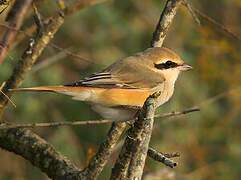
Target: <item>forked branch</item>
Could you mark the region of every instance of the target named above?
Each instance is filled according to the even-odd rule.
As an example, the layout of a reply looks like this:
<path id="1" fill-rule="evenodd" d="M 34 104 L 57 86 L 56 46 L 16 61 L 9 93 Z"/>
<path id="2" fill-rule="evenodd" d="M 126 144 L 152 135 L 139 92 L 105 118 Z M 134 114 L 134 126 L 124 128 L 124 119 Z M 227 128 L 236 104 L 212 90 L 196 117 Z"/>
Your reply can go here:
<path id="1" fill-rule="evenodd" d="M 154 114 L 156 106 L 156 99 L 161 93 L 155 93 L 148 98 L 143 106 L 141 114 L 135 122 L 133 127 L 130 128 L 128 132 L 128 136 L 127 136 L 118 159 L 117 160 L 113 169 L 112 168 L 111 180 L 118 179 L 133 179 L 140 180 L 142 176 L 146 158 L 149 146 L 149 142 L 151 137 L 153 124 L 154 120 Z M 176 13 L 178 8 L 181 4 L 182 0 L 167 0 L 165 7 L 161 14 L 160 19 L 155 30 L 151 43 L 151 47 L 161 47 L 166 36 L 169 28 Z"/>

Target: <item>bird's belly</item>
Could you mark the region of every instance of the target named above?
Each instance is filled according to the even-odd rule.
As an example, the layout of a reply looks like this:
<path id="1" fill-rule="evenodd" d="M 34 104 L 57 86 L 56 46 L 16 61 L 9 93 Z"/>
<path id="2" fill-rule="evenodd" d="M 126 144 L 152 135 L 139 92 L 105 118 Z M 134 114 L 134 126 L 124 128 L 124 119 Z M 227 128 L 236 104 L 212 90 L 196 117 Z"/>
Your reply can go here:
<path id="1" fill-rule="evenodd" d="M 104 118 L 110 120 L 120 121 L 129 120 L 133 119 L 138 110 L 134 109 L 126 109 L 114 107 L 110 107 L 98 104 L 94 104 L 93 106 L 92 104 L 92 109 L 98 113 Z"/>

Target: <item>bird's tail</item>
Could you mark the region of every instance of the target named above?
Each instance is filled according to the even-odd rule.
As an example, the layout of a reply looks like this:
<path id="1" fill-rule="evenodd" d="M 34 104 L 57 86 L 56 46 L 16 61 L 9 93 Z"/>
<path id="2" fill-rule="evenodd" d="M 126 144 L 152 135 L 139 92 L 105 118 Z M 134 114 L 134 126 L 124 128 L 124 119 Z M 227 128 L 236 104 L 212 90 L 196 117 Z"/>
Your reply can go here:
<path id="1" fill-rule="evenodd" d="M 23 88 L 9 89 L 9 91 L 38 91 L 49 92 L 53 92 L 67 95 L 72 96 L 73 99 L 83 101 L 92 101 L 92 98 L 95 97 L 96 93 L 101 92 L 102 92 L 102 90 L 98 88 L 94 88 L 94 89 L 90 87 L 78 86 L 74 87 L 70 86 L 40 86 L 36 87 L 29 87 Z"/>
<path id="2" fill-rule="evenodd" d="M 23 88 L 9 89 L 9 91 L 43 91 L 54 92 L 58 92 L 65 91 L 69 89 L 69 87 L 65 86 L 38 86 L 34 87 L 27 87 Z"/>

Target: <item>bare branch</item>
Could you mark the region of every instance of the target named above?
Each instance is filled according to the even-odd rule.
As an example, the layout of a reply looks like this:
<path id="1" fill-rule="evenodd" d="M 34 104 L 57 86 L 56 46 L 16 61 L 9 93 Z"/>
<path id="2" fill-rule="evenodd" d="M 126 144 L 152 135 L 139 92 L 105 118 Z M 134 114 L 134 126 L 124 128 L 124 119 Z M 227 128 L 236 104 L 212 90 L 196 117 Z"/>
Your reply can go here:
<path id="1" fill-rule="evenodd" d="M 91 6 L 105 1 L 107 0 L 79 0 L 74 3 L 62 10 L 62 8 L 58 13 L 57 11 L 54 15 L 48 16 L 50 17 L 45 18 L 44 23 L 48 23 L 50 19 L 55 18 L 57 17 L 60 12 L 63 12 L 65 17 L 70 15 L 77 11 L 89 6 Z M 25 29 L 24 31 L 31 35 L 36 30 L 36 26 L 35 24 Z M 17 38 L 20 43 L 25 36 L 21 35 L 20 34 Z"/>
<path id="2" fill-rule="evenodd" d="M 78 179 L 77 173 L 80 170 L 65 157 L 55 150 L 55 148 L 37 135 L 29 130 L 23 129 L 12 129 L 10 130 L 0 130 L 0 147 L 9 151 L 17 154 L 28 160 L 35 166 L 40 168 L 44 172 L 51 178 L 56 179 Z"/>
<path id="3" fill-rule="evenodd" d="M 72 4 L 68 7 L 67 7 L 62 11 L 64 11 L 64 15 L 67 16 L 77 11 L 78 10 L 82 9 L 86 7 L 94 5 L 98 3 L 101 3 L 107 0 L 80 0 Z M 58 14 L 56 14 L 51 17 L 50 18 L 54 17 Z"/>
<path id="4" fill-rule="evenodd" d="M 0 94 L 1 92 L 16 109 L 16 104 L 2 91 L 2 88 L 5 86 L 6 82 L 5 81 L 1 84 L 0 89 Z"/>
<path id="5" fill-rule="evenodd" d="M 239 93 L 237 92 L 241 93 L 241 86 L 238 87 L 234 89 L 231 89 L 216 95 L 205 100 L 200 103 L 199 102 L 199 106 L 208 105 L 206 104 L 212 103 L 220 99 L 221 98 L 226 97 L 224 96 L 230 95 L 234 93 Z"/>
<path id="6" fill-rule="evenodd" d="M 193 11 L 209 22 L 213 24 L 219 28 L 223 31 L 232 36 L 233 38 L 238 40 L 241 41 L 241 38 L 230 30 L 223 25 L 219 23 L 215 20 L 204 13 L 195 8 L 192 7 Z"/>
<path id="7" fill-rule="evenodd" d="M 14 27 L 15 29 L 19 29 L 21 26 L 24 19 L 24 17 L 28 10 L 32 1 L 33 0 L 22 0 L 21 2 L 19 1 L 14 2 L 16 3 L 20 3 L 17 10 L 16 11 L 13 18 L 12 18 L 10 23 L 9 24 L 10 27 Z M 0 51 L 0 65 L 1 65 L 5 58 L 8 51 L 8 49 L 10 45 L 13 41 L 14 40 L 17 33 L 15 32 L 17 31 L 12 31 L 11 29 L 7 29 L 5 33 L 1 42 L 0 41 L 1 46 Z"/>
<path id="8" fill-rule="evenodd" d="M 55 63 L 60 60 L 61 60 L 67 56 L 67 54 L 61 51 L 62 52 L 60 52 L 41 61 L 41 62 L 34 65 L 29 73 L 30 74 L 34 73 L 40 70 L 41 69 L 45 68 L 49 66 L 54 63 Z"/>
<path id="9" fill-rule="evenodd" d="M 83 61 L 93 64 L 99 64 L 83 57 L 79 56 L 79 55 L 74 53 L 67 49 L 62 48 L 57 45 L 53 43 L 50 43 L 49 45 L 54 48 L 60 51 L 65 53 L 70 56 L 77 58 L 82 61 Z"/>
<path id="10" fill-rule="evenodd" d="M 182 4 L 187 7 L 187 8 L 195 21 L 198 25 L 201 25 L 200 21 L 196 15 L 196 14 L 193 9 L 191 5 L 186 1 L 188 0 L 182 0 Z"/>
<path id="11" fill-rule="evenodd" d="M 73 13 L 86 7 L 89 6 L 106 1 L 107 0 L 80 0 L 76 2 L 67 7 L 63 10 L 65 16 L 67 16 L 73 14 Z M 21 33 L 22 35 L 23 36 L 18 36 L 18 41 L 21 41 L 25 36 L 32 37 L 32 35 L 31 35 L 36 29 L 36 25 L 34 25 L 30 27 L 26 30 L 25 31 L 21 30 L 18 29 L 20 28 L 17 28 L 3 24 L 0 24 L 0 26 L 4 27 L 11 30 L 11 31 L 15 31 Z M 67 54 L 71 56 L 79 59 L 86 62 L 94 64 L 98 64 L 94 62 L 78 55 L 66 49 L 60 47 L 53 43 L 49 43 L 50 46 L 60 51 L 64 51 Z M 47 23 L 50 19 L 55 18 L 58 16 L 59 12 L 57 12 L 57 13 L 53 15 L 46 18 L 44 22 L 45 23 Z"/>
<path id="12" fill-rule="evenodd" d="M 8 25 L 0 23 L 0 26 L 11 30 L 14 31 L 18 32 L 16 33 L 21 33 L 26 36 L 28 37 L 32 37 L 30 34 L 20 29 L 17 29 Z"/>
<path id="13" fill-rule="evenodd" d="M 103 169 L 104 166 L 108 160 L 119 138 L 126 126 L 126 123 L 124 122 L 114 122 L 111 127 L 109 131 L 106 139 L 102 143 L 99 147 L 99 149 L 98 151 L 91 160 L 89 164 L 80 174 L 88 179 L 96 179 L 99 174 Z"/>
<path id="14" fill-rule="evenodd" d="M 175 111 L 168 113 L 164 113 L 155 115 L 155 118 L 168 117 L 172 116 L 176 116 L 185 114 L 197 111 L 200 111 L 200 108 L 198 107 L 193 107 L 195 108 L 191 108 L 181 111 Z"/>
<path id="15" fill-rule="evenodd" d="M 223 25 L 219 23 L 215 20 L 206 14 L 195 8 L 190 5 L 187 1 L 188 0 L 182 0 L 182 4 L 187 7 L 187 8 L 194 19 L 196 23 L 200 25 L 200 21 L 196 15 L 197 14 L 209 22 L 213 24 L 219 28 L 223 31 L 230 35 L 234 38 L 240 41 L 241 41 L 241 38 L 230 30 Z"/>
<path id="16" fill-rule="evenodd" d="M 173 156 L 178 157 L 181 155 L 179 154 L 171 154 L 171 155 L 169 154 L 166 156 L 166 155 L 165 155 L 162 153 L 158 152 L 155 150 L 151 148 L 149 148 L 148 151 L 148 156 L 155 160 L 164 164 L 167 166 L 171 167 L 172 168 L 178 165 L 177 164 L 177 163 L 169 159 L 168 158 L 168 157 L 167 156 Z"/>
<path id="17" fill-rule="evenodd" d="M 153 37 L 151 43 L 151 47 L 161 47 L 166 36 L 168 30 L 171 24 L 173 19 L 176 14 L 177 10 L 180 5 L 182 1 L 183 0 L 167 0 L 165 7 L 161 14 L 159 21 L 157 25 L 154 34 L 153 32 Z"/>
<path id="18" fill-rule="evenodd" d="M 0 147 L 7 150 L 14 152 L 20 155 L 30 161 L 34 165 L 38 167 L 50 177 L 54 179 L 83 179 L 79 170 L 59 153 L 49 144 L 43 140 L 39 139 L 40 138 L 29 130 L 20 129 L 11 129 L 7 130 L 0 130 Z M 26 74 L 30 69 L 36 60 L 40 55 L 51 39 L 64 21 L 63 15 L 60 14 L 49 23 L 45 25 L 45 28 L 41 29 L 37 35 L 35 39 L 30 40 L 29 46 L 18 63 L 14 70 L 14 71 L 4 87 L 3 88 L 4 93 L 11 97 L 12 93 L 7 90 L 10 88 L 15 88 L 19 86 L 23 80 L 23 79 Z M 0 113 L 1 116 L 7 103 L 7 99 L 0 93 Z M 105 145 L 113 146 L 110 143 L 115 141 L 107 141 Z M 118 140 L 118 136 L 110 137 L 114 139 L 116 137 Z M 126 124 L 124 123 L 118 123 L 121 124 Z M 109 151 L 111 152 L 111 147 Z"/>
<path id="19" fill-rule="evenodd" d="M 178 152 L 172 153 L 168 153 L 158 152 L 160 153 L 166 157 L 167 158 L 171 158 L 180 157 L 180 153 Z M 149 147 L 149 149 L 150 149 L 150 148 Z"/>
<path id="20" fill-rule="evenodd" d="M 152 95 L 146 100 L 146 101 L 138 118 L 135 122 L 133 126 L 128 130 L 128 134 L 126 138 L 118 159 L 117 160 L 113 169 L 112 170 L 111 179 L 126 179 L 128 169 L 132 158 L 133 158 L 132 164 L 135 169 L 132 169 L 131 177 L 132 175 L 138 179 L 141 179 L 143 167 L 144 167 L 145 157 L 147 153 L 148 147 L 147 145 L 147 149 L 141 145 L 143 144 L 149 144 L 150 137 L 154 120 L 154 113 L 156 106 L 156 101 L 160 94 L 161 93 L 156 93 Z M 140 160 L 138 164 L 134 163 L 136 159 Z M 137 158 L 140 156 L 139 154 L 144 157 L 141 159 Z M 146 134 L 149 134 L 148 138 L 146 138 Z M 132 179 L 134 178 L 129 178 Z"/>
<path id="21" fill-rule="evenodd" d="M 42 32 L 38 33 L 35 39 L 30 39 L 29 47 L 27 48 L 22 57 L 18 62 L 18 63 L 9 79 L 7 80 L 6 84 L 3 88 L 2 90 L 7 96 L 11 98 L 13 92 L 8 91 L 8 89 L 13 88 L 17 88 L 22 82 L 26 73 L 29 72 L 29 71 L 35 62 L 49 42 L 53 37 L 56 32 L 62 24 L 64 20 L 62 15 L 59 15 L 55 20 L 45 27 L 46 28 Z M 0 95 L 0 117 L 1 117 L 6 106 L 8 101 L 1 93 Z"/>
<path id="22" fill-rule="evenodd" d="M 65 49 L 63 48 L 51 42 L 47 45 L 50 46 L 62 52 L 63 52 L 68 55 L 79 59 L 79 60 L 87 62 L 93 64 L 97 64 L 99 63 L 93 62 L 93 61 L 80 56 L 79 55 L 75 53 L 70 51 L 71 50 Z M 21 33 L 26 36 L 32 38 L 32 36 L 28 33 L 22 30 L 17 30 L 17 29 L 4 24 L 1 24 L 0 22 L 0 26 L 2 26 L 2 27 L 10 29 L 19 33 Z"/>
<path id="23" fill-rule="evenodd" d="M 138 118 L 128 132 L 128 135 L 123 146 L 118 159 L 115 164 L 114 168 L 112 170 L 111 179 L 141 179 L 143 172 L 144 167 L 150 140 L 152 132 L 152 129 L 154 121 L 154 112 L 156 107 L 156 103 L 155 101 L 158 96 L 160 96 L 160 91 L 150 96 L 145 102 L 140 115 Z M 158 23 L 151 42 L 151 47 L 161 47 L 166 36 L 168 30 L 175 15 L 177 10 L 180 5 L 182 0 L 167 0 L 164 10 L 163 10 Z"/>
<path id="24" fill-rule="evenodd" d="M 44 23 L 40 13 L 39 12 L 35 4 L 36 3 L 32 3 L 32 4 L 34 11 L 34 16 L 35 22 L 38 27 L 38 29 L 40 29 L 44 27 Z"/>
<path id="25" fill-rule="evenodd" d="M 0 130 L 2 129 L 6 129 L 23 128 L 27 128 L 44 127 L 50 127 L 67 126 L 82 125 L 97 124 L 101 124 L 115 122 L 111 120 L 91 120 L 87 121 L 81 121 L 65 122 L 59 122 L 43 123 L 33 123 L 17 124 L 9 124 L 11 123 L 1 125 L 0 123 Z"/>
<path id="26" fill-rule="evenodd" d="M 44 127 L 49 127 L 68 126 L 84 125 L 95 124 L 100 124 L 116 122 L 115 120 L 90 120 L 86 121 L 76 121 L 60 122 L 42 123 L 33 123 L 15 124 L 9 124 L 11 123 L 5 124 L 0 125 L 0 130 L 3 129 L 23 128 L 27 128 Z M 182 115 L 200 110 L 201 109 L 194 107 L 196 108 L 191 108 L 181 111 L 175 111 L 168 113 L 166 113 L 158 114 L 153 117 L 158 118 L 159 118 L 175 116 Z M 130 120 L 125 120 L 128 121 L 132 121 Z M 133 119 L 131 120 L 135 120 L 137 119 Z M 124 122 L 126 121 L 122 121 L 120 122 Z"/>

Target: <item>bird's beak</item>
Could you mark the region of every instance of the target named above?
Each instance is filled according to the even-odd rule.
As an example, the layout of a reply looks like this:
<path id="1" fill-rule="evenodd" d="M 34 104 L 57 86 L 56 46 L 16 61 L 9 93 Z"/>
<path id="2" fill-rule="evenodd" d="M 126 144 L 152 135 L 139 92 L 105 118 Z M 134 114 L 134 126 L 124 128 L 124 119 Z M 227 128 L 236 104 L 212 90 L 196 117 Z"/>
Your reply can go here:
<path id="1" fill-rule="evenodd" d="M 184 65 L 183 63 L 180 67 L 179 65 L 179 70 L 182 71 L 187 71 L 192 69 L 192 66 L 189 65 L 184 63 Z"/>

